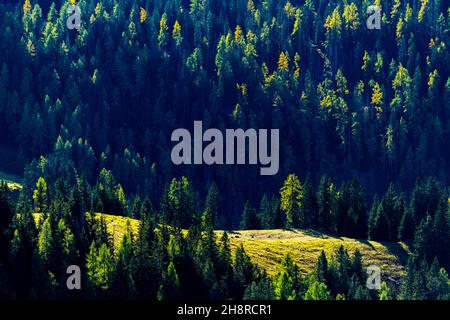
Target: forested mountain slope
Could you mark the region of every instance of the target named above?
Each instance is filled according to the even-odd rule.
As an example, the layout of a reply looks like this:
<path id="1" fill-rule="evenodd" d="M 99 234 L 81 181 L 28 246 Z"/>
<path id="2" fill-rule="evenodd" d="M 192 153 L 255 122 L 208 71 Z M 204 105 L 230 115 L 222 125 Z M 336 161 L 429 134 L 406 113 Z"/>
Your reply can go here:
<path id="1" fill-rule="evenodd" d="M 450 243 L 449 187 L 450 183 L 450 8 L 445 0 L 167 0 L 25 0 L 0 2 L 0 169 L 9 183 L 0 182 L 0 298 L 50 298 L 237 299 L 449 299 Z M 176 165 L 171 161 L 172 133 L 181 127 L 191 131 L 195 120 L 201 120 L 205 129 L 279 129 L 280 138 L 280 166 L 277 175 L 261 177 L 258 165 Z M 368 288 L 361 253 L 392 271 L 401 259 L 405 274 L 399 283 L 384 283 L 380 291 Z M 91 218 L 89 211 L 141 220 L 134 237 L 129 231 L 115 244 L 104 219 Z M 77 264 L 87 284 L 81 292 L 69 292 L 66 287 L 66 267 Z M 379 29 L 366 27 L 372 5 L 381 10 Z M 70 27 L 72 5 L 80 9 L 79 29 Z M 319 255 L 309 276 L 301 272 Z M 410 255 L 404 258 L 401 242 L 409 244 Z M 214 230 L 260 230 L 221 234 Z M 275 251 L 285 252 L 284 247 L 293 252 L 282 259 Z M 15 175 L 23 187 L 12 190 Z M 34 212 L 43 217 L 36 228 Z M 280 273 L 272 271 L 281 258 Z M 333 255 L 319 254 L 322 247 Z"/>

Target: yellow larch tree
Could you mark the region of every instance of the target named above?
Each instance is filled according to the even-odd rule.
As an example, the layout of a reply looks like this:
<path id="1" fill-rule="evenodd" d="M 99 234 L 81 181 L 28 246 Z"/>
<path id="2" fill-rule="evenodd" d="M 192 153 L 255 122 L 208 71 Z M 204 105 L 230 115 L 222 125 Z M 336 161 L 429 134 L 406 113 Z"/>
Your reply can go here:
<path id="1" fill-rule="evenodd" d="M 237 25 L 234 32 L 234 38 L 236 43 L 240 45 L 241 44 L 242 44 L 244 38 L 243 36 L 243 32 L 240 26 L 238 25 Z"/>
<path id="2" fill-rule="evenodd" d="M 281 52 L 279 57 L 278 64 L 278 71 L 282 72 L 283 71 L 289 72 L 289 57 L 287 52 Z"/>
<path id="3" fill-rule="evenodd" d="M 378 82 L 375 82 L 372 89 L 371 104 L 377 106 L 381 106 L 383 103 L 383 94 L 381 90 L 380 86 Z"/>
<path id="4" fill-rule="evenodd" d="M 140 7 L 140 23 L 144 23 L 145 22 L 147 18 L 147 14 L 146 10 L 142 7 Z"/>
<path id="5" fill-rule="evenodd" d="M 31 4 L 30 0 L 25 0 L 23 6 L 23 12 L 25 13 L 29 13 L 31 10 Z"/>
<path id="6" fill-rule="evenodd" d="M 327 30 L 328 31 L 333 30 L 339 33 L 341 28 L 342 22 L 341 17 L 339 11 L 339 7 L 336 7 L 333 11 L 331 15 L 327 17 L 325 22 L 324 26 Z"/>
<path id="7" fill-rule="evenodd" d="M 172 36 L 175 41 L 177 46 L 179 46 L 180 45 L 182 41 L 181 30 L 181 26 L 178 21 L 179 20 L 176 20 L 173 27 Z"/>

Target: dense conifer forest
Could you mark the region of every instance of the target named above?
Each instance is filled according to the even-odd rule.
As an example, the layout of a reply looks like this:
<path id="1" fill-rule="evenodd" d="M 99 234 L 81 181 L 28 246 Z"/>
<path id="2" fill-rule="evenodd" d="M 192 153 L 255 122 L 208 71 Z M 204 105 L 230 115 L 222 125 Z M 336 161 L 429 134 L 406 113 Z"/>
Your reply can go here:
<path id="1" fill-rule="evenodd" d="M 112 0 L 53 1 L 23 0 L 0 2 L 0 176 L 16 177 L 16 189 L 6 182 L 0 182 L 0 299 L 198 299 L 271 300 L 450 299 L 450 83 L 449 71 L 450 11 L 448 0 Z M 385 278 L 377 290 L 366 288 L 367 274 L 360 251 L 349 253 L 345 247 L 318 258 L 315 270 L 305 276 L 289 254 L 280 261 L 278 275 L 270 276 L 252 261 L 243 247 L 231 250 L 227 231 L 217 238 L 216 229 L 310 229 L 328 235 L 389 243 L 400 242 L 409 248 L 409 258 L 405 266 L 405 276 L 396 282 Z M 202 120 L 204 128 L 280 129 L 280 169 L 275 176 L 261 176 L 257 167 L 249 165 L 174 165 L 171 161 L 171 133 L 178 128 L 192 129 L 195 120 Z M 137 229 L 128 227 L 118 246 L 98 213 L 129 217 L 140 221 Z M 83 289 L 68 291 L 66 268 L 72 264 L 81 267 Z M 369 29 L 366 24 L 370 5 L 381 7 L 381 28 Z M 79 7 L 82 19 L 79 28 L 67 28 L 71 5 Z"/>

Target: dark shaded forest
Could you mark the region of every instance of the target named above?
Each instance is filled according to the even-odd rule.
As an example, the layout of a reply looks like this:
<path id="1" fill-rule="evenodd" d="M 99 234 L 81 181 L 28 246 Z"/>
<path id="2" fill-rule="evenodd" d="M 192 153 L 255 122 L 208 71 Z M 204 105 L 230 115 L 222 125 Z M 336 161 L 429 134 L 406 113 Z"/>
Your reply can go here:
<path id="1" fill-rule="evenodd" d="M 450 258 L 449 194 L 450 174 L 450 105 L 449 50 L 450 12 L 447 0 L 344 1 L 208 0 L 121 0 L 77 1 L 81 11 L 80 29 L 67 29 L 68 7 L 76 1 L 42 1 L 25 0 L 18 4 L 4 0 L 0 5 L 0 170 L 23 177 L 23 190 L 12 193 L 4 183 L 0 189 L 0 296 L 7 298 L 49 298 L 60 297 L 171 299 L 186 297 L 221 299 L 449 299 Z M 412 250 L 402 284 L 384 283 L 381 292 L 365 289 L 366 276 L 358 253 L 351 257 L 343 247 L 332 258 L 321 256 L 312 275 L 304 277 L 289 256 L 281 263 L 279 274 L 274 280 L 252 263 L 242 247 L 232 253 L 226 237 L 217 240 L 213 229 L 309 228 L 333 235 L 390 242 L 404 241 Z M 259 168 L 250 165 L 176 166 L 170 161 L 171 133 L 176 128 L 192 128 L 194 120 L 202 120 L 205 128 L 280 128 L 280 170 L 276 176 L 259 176 Z M 128 216 L 142 220 L 137 234 L 128 233 L 116 249 L 104 223 L 88 212 Z M 65 286 L 65 267 L 71 264 L 80 265 L 90 287 L 82 292 L 68 292 Z M 373 3 L 382 9 L 381 30 L 366 28 L 367 7 Z"/>

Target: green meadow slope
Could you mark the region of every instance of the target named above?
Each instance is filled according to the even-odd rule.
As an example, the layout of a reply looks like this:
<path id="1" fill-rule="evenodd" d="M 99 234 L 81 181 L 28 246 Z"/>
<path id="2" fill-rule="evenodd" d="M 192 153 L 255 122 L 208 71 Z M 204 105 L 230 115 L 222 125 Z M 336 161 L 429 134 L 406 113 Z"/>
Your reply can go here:
<path id="1" fill-rule="evenodd" d="M 381 267 L 383 278 L 397 281 L 406 273 L 404 268 L 409 252 L 408 246 L 403 243 L 384 243 L 340 237 L 329 236 L 312 230 L 278 230 L 250 230 L 229 232 L 230 244 L 233 250 L 242 244 L 254 263 L 267 271 L 268 275 L 275 275 L 279 264 L 288 253 L 292 256 L 303 274 L 307 274 L 312 271 L 322 250 L 329 256 L 342 244 L 351 254 L 357 249 L 361 252 L 364 266 L 375 264 Z M 139 224 L 138 220 L 117 216 L 102 214 L 97 214 L 97 217 L 103 216 L 117 248 L 126 229 L 128 221 L 133 231 L 136 235 Z M 223 231 L 216 231 L 218 238 L 222 235 Z"/>

